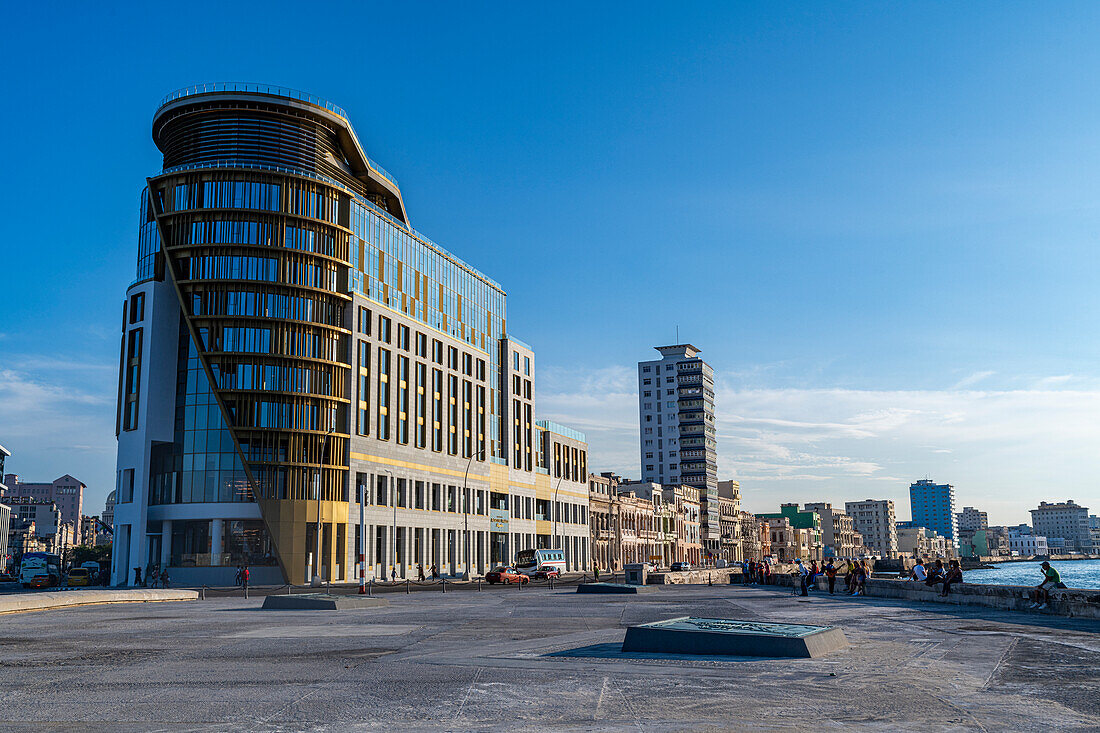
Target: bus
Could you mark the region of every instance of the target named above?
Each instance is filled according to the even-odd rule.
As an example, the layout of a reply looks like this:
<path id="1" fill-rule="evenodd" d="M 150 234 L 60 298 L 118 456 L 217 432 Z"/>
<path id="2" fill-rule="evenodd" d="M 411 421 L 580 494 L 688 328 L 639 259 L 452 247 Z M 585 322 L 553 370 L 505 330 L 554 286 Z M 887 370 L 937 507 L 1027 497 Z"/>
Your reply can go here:
<path id="1" fill-rule="evenodd" d="M 535 550 L 523 550 L 517 554 L 515 566 L 519 573 L 527 575 L 546 568 L 554 568 L 563 574 L 566 570 L 564 551 L 559 549 L 537 549 Z"/>
<path id="2" fill-rule="evenodd" d="M 61 578 L 61 559 L 58 554 L 39 552 L 31 552 L 22 554 L 19 576 L 19 580 L 24 588 L 28 588 L 33 585 L 37 587 L 59 585 Z"/>

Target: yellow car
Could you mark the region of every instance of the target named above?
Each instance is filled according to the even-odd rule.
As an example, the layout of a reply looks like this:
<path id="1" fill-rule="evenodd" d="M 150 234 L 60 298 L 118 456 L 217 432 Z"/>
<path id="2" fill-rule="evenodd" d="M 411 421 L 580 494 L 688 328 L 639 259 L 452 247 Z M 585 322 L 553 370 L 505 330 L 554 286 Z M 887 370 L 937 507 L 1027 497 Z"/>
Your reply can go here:
<path id="1" fill-rule="evenodd" d="M 91 576 L 88 568 L 74 568 L 68 573 L 67 580 L 68 587 L 83 586 L 87 586 L 91 585 Z"/>

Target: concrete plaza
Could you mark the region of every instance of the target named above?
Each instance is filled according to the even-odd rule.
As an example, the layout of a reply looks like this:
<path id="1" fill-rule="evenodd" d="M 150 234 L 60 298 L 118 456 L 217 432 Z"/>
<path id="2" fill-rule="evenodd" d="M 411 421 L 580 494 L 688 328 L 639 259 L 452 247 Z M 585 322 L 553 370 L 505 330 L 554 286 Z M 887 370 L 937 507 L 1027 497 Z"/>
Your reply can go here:
<path id="1" fill-rule="evenodd" d="M 377 729 L 620 730 L 804 730 L 828 727 L 875 730 L 1070 730 L 1100 728 L 1100 623 L 1009 612 L 821 595 L 800 599 L 785 591 L 734 586 L 670 586 L 639 596 L 577 594 L 574 589 L 499 587 L 479 592 L 391 594 L 386 608 L 337 611 L 261 611 L 262 598 L 102 606 L 0 616 L 1 730 L 246 730 L 261 731 Z M 627 625 L 686 615 L 839 625 L 852 647 L 819 659 L 667 658 L 619 652 Z"/>

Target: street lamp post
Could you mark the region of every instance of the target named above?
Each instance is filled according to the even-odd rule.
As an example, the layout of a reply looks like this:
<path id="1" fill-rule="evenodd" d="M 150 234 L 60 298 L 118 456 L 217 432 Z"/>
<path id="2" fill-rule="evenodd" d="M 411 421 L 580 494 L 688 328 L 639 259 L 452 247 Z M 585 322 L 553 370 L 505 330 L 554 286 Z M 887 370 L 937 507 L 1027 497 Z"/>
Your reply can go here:
<path id="1" fill-rule="evenodd" d="M 557 532 L 558 503 L 557 500 L 560 485 L 564 477 L 563 473 L 559 478 L 555 488 L 554 495 L 553 504 L 551 508 L 551 512 L 553 520 L 553 535 L 554 539 L 558 539 Z M 560 543 L 564 558 L 565 547 L 564 546 L 564 537 Z"/>
<path id="2" fill-rule="evenodd" d="M 335 427 L 331 427 L 326 433 L 322 441 L 320 455 L 318 461 L 316 480 L 317 506 L 316 532 L 315 552 L 313 566 L 313 574 L 310 586 L 317 587 L 323 584 L 319 574 L 321 551 L 321 535 L 322 531 L 321 516 L 321 482 L 322 465 L 329 436 L 334 433 Z"/>
<path id="3" fill-rule="evenodd" d="M 464 570 L 462 580 L 470 580 L 469 561 L 470 552 L 468 523 L 469 513 L 469 502 L 467 498 L 468 484 L 468 475 L 474 459 L 483 460 L 487 448 L 482 447 L 475 455 L 471 455 L 468 461 L 464 476 L 462 499 L 464 506 Z"/>

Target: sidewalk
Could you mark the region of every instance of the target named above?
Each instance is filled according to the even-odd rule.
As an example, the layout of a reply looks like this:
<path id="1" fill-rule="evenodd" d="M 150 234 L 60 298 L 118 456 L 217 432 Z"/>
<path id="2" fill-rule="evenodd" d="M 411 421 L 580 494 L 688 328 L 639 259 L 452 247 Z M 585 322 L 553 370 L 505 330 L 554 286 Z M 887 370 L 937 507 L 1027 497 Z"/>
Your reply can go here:
<path id="1" fill-rule="evenodd" d="M 93 589 L 0 595 L 0 614 L 45 610 L 94 604 L 198 600 L 198 591 L 166 589 L 135 589 L 95 590 Z"/>

